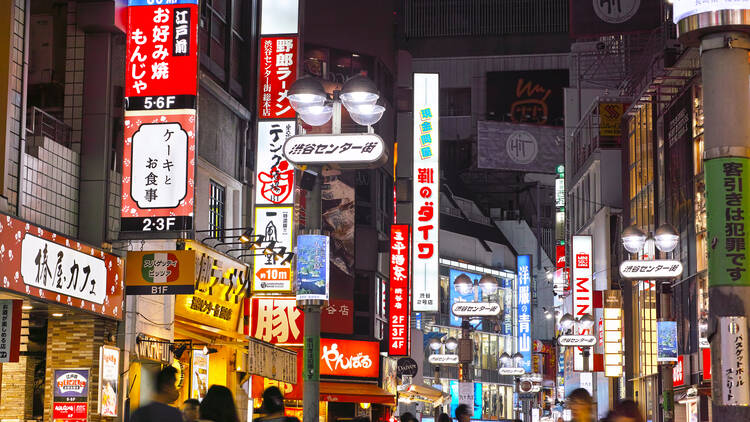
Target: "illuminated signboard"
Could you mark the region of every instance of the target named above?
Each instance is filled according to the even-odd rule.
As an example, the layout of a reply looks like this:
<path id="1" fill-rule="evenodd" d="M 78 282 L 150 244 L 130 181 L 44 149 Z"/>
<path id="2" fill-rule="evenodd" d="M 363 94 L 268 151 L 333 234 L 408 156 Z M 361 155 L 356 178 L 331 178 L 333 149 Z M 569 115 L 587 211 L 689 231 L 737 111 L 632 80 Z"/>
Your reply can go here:
<path id="1" fill-rule="evenodd" d="M 531 373 L 531 348 L 532 344 L 531 337 L 531 255 L 519 255 L 517 258 L 517 290 L 518 294 L 517 301 L 518 329 L 518 352 L 523 356 L 521 365 L 527 373 Z"/>
<path id="2" fill-rule="evenodd" d="M 127 295 L 158 295 L 189 294 L 193 292 L 195 288 L 196 272 L 196 256 L 195 251 L 176 250 L 166 250 L 164 251 L 129 251 L 127 255 L 125 279 L 126 286 L 125 290 Z"/>
<path id="3" fill-rule="evenodd" d="M 438 295 L 439 285 L 439 210 L 440 186 L 439 163 L 439 74 L 414 73 L 413 97 L 413 145 L 413 230 L 412 265 L 413 311 L 418 312 L 438 312 L 439 299 Z"/>
<path id="4" fill-rule="evenodd" d="M 0 299 L 0 363 L 19 362 L 21 337 L 22 300 L 6 299 Z"/>
<path id="5" fill-rule="evenodd" d="M 339 377 L 379 378 L 379 342 L 344 340 L 320 338 L 320 374 Z"/>
<path id="6" fill-rule="evenodd" d="M 330 237 L 322 235 L 299 235 L 297 239 L 296 272 L 297 270 L 296 285 L 297 300 L 318 300 L 327 301 L 329 298 Z"/>
<path id="7" fill-rule="evenodd" d="M 293 207 L 255 207 L 255 227 L 256 235 L 263 235 L 266 243 L 262 243 L 264 247 L 273 247 L 276 252 L 285 247 L 287 252 L 292 250 L 293 232 Z M 253 292 L 292 292 L 292 262 L 287 262 L 271 253 L 265 253 L 254 256 L 254 273 L 252 287 Z"/>
<path id="8" fill-rule="evenodd" d="M 164 4 L 143 0 L 130 0 L 128 10 L 125 83 L 126 108 L 124 124 L 124 138 L 121 222 L 121 232 L 154 232 L 192 230 L 194 202 L 195 147 L 197 75 L 197 30 L 199 18 L 197 0 L 177 0 Z"/>
<path id="9" fill-rule="evenodd" d="M 572 280 L 573 296 L 574 318 L 579 319 L 585 315 L 589 315 L 593 316 L 593 277 L 592 240 L 591 236 L 573 236 L 572 243 Z M 594 368 L 593 353 L 590 354 L 588 365 L 584 365 L 583 349 L 580 347 L 575 348 L 574 370 L 578 371 L 582 371 L 584 367 Z M 575 328 L 579 331 L 574 334 L 587 336 L 592 334 L 592 329 Z"/>
<path id="10" fill-rule="evenodd" d="M 603 316 L 604 346 L 604 368 L 605 376 L 610 377 L 621 377 L 623 369 L 623 348 L 622 343 L 623 339 L 621 298 L 621 294 L 619 290 L 609 290 L 604 292 L 603 296 L 604 304 Z"/>
<path id="11" fill-rule="evenodd" d="M 251 300 L 251 320 L 250 335 L 255 338 L 271 344 L 300 346 L 303 344 L 304 314 L 296 307 L 296 298 L 282 297 L 261 297 L 253 296 Z"/>
<path id="12" fill-rule="evenodd" d="M 555 196 L 556 208 L 560 208 L 565 206 L 565 180 L 561 178 L 555 179 Z"/>
<path id="13" fill-rule="evenodd" d="M 296 115 L 287 98 L 288 91 L 297 78 L 297 58 L 298 36 L 284 36 L 280 37 L 261 37 L 260 45 L 259 92 L 258 105 L 259 117 L 263 119 L 294 118 Z"/>
<path id="14" fill-rule="evenodd" d="M 118 416 L 118 391 L 120 370 L 119 365 L 120 349 L 110 346 L 101 346 L 99 360 L 99 383 L 98 406 L 98 412 L 101 416 L 114 417 Z"/>
<path id="15" fill-rule="evenodd" d="M 410 226 L 393 224 L 391 228 L 390 251 L 390 283 L 388 301 L 389 299 L 389 356 L 409 356 L 409 318 L 410 314 L 409 301 L 410 296 L 409 285 L 409 264 L 410 250 L 409 246 L 410 232 Z"/>

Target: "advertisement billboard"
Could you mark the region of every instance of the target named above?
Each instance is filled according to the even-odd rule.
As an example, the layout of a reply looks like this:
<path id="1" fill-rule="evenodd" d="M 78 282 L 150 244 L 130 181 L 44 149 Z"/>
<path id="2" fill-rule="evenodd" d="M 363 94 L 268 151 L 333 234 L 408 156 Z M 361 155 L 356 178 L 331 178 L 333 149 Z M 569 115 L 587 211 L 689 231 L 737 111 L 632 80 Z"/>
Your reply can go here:
<path id="1" fill-rule="evenodd" d="M 254 296 L 250 299 L 251 303 L 250 328 L 250 336 L 271 344 L 290 346 L 303 346 L 304 314 L 297 308 L 296 297 L 262 297 Z"/>
<path id="2" fill-rule="evenodd" d="M 555 163 L 560 162 L 564 154 L 564 130 L 560 128 L 523 124 L 516 124 L 503 122 L 477 121 L 478 141 L 477 145 L 478 151 L 478 167 L 485 169 L 527 171 L 552 174 L 555 170 Z M 564 198 L 564 185 L 562 193 Z"/>
<path id="3" fill-rule="evenodd" d="M 572 37 L 583 37 L 651 30 L 658 27 L 662 18 L 661 2 L 650 0 L 618 0 L 617 2 L 593 0 L 570 0 L 570 32 Z"/>
<path id="4" fill-rule="evenodd" d="M 572 237 L 572 279 L 574 318 L 579 319 L 585 315 L 591 315 L 593 318 L 593 269 L 592 246 L 592 236 L 581 235 Z M 584 367 L 594 368 L 593 353 L 590 354 L 588 364 L 584 364 L 583 349 L 580 347 L 576 347 L 574 353 L 574 371 L 583 371 Z M 573 335 L 588 336 L 593 335 L 593 329 L 587 329 L 575 328 L 576 332 Z"/>
<path id="5" fill-rule="evenodd" d="M 451 309 L 457 303 L 475 302 L 475 294 L 472 290 L 466 293 L 459 293 L 454 287 L 454 283 L 457 277 L 464 275 L 468 277 L 473 282 L 477 282 L 481 279 L 481 275 L 466 271 L 453 269 L 450 269 L 449 274 L 449 289 L 450 303 Z M 450 319 L 450 325 L 460 327 L 463 319 L 451 312 Z M 482 300 L 482 294 L 481 289 L 477 289 L 477 302 Z M 481 330 L 481 323 L 479 326 Z"/>
<path id="6" fill-rule="evenodd" d="M 55 369 L 53 373 L 53 413 L 52 417 L 53 421 L 78 422 L 87 422 L 89 412 L 88 401 L 91 377 L 90 379 L 90 369 Z"/>
<path id="7" fill-rule="evenodd" d="M 487 72 L 487 109 L 490 119 L 515 124 L 523 123 L 535 125 L 556 126 L 563 126 L 563 89 L 569 85 L 569 73 L 567 69 L 504 71 Z"/>
<path id="8" fill-rule="evenodd" d="M 101 416 L 114 417 L 118 416 L 118 392 L 120 368 L 119 365 L 120 349 L 112 346 L 101 346 L 99 360 L 99 379 L 98 402 L 98 412 Z"/>
<path id="9" fill-rule="evenodd" d="M 438 312 L 439 302 L 439 202 L 440 197 L 439 124 L 439 75 L 435 73 L 414 73 L 413 97 L 413 141 L 414 145 L 413 176 L 413 224 L 412 261 L 413 311 L 418 312 Z"/>
<path id="10" fill-rule="evenodd" d="M 532 346 L 531 323 L 531 287 L 532 267 L 530 255 L 517 255 L 517 289 L 518 295 L 516 300 L 518 321 L 518 351 L 522 356 L 522 361 L 521 365 L 526 373 L 531 373 L 531 356 Z"/>
<path id="11" fill-rule="evenodd" d="M 258 103 L 259 119 L 292 119 L 297 115 L 292 108 L 287 97 L 288 90 L 297 78 L 298 44 L 298 37 L 294 35 L 272 37 L 264 37 L 260 38 L 259 80 L 258 84 L 259 90 Z"/>
<path id="12" fill-rule="evenodd" d="M 274 250 L 285 247 L 287 251 L 291 251 L 293 246 L 293 207 L 255 207 L 255 234 L 264 236 L 264 245 L 273 246 Z M 292 292 L 292 266 L 291 262 L 286 263 L 270 252 L 254 256 L 254 273 L 252 289 L 255 293 L 268 292 Z"/>
<path id="13" fill-rule="evenodd" d="M 329 297 L 329 284 L 330 240 L 328 236 L 318 235 L 299 235 L 297 238 L 297 247 L 296 264 L 297 300 L 316 300 L 327 301 Z"/>
<path id="14" fill-rule="evenodd" d="M 677 324 L 675 321 L 657 321 L 657 363 L 677 362 L 678 356 L 678 347 Z"/>
<path id="15" fill-rule="evenodd" d="M 389 303 L 389 356 L 409 356 L 410 284 L 409 272 L 410 244 L 410 226 L 393 224 L 391 228 L 390 251 L 390 282 L 388 299 Z"/>

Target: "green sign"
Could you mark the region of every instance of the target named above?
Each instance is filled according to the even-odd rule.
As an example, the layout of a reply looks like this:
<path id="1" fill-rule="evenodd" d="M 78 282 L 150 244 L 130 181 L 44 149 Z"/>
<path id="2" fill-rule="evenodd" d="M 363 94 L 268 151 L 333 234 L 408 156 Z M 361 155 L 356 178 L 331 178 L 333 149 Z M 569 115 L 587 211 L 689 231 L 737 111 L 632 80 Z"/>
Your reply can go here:
<path id="1" fill-rule="evenodd" d="M 705 169 L 708 247 L 708 273 L 710 286 L 750 286 L 750 243 L 748 236 L 750 229 L 745 223 L 750 215 L 750 158 L 724 157 L 705 160 Z"/>
<path id="2" fill-rule="evenodd" d="M 320 371 L 319 367 L 320 363 L 320 336 L 306 336 L 304 338 L 304 356 L 303 379 L 305 381 L 319 381 L 320 377 Z"/>

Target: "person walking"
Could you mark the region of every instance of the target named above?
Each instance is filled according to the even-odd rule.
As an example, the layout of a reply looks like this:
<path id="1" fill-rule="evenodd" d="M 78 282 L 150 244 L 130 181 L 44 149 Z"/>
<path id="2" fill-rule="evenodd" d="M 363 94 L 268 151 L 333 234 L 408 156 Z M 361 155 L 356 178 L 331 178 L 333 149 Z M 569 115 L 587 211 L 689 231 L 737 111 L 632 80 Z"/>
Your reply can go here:
<path id="1" fill-rule="evenodd" d="M 578 388 L 573 391 L 568 397 L 568 406 L 571 410 L 572 418 L 572 422 L 590 422 L 594 421 L 593 399 L 586 389 Z"/>
<path id="2" fill-rule="evenodd" d="M 207 391 L 205 396 L 200 405 L 200 420 L 207 422 L 239 422 L 239 417 L 231 391 L 227 387 L 219 385 L 212 385 Z"/>
<path id="3" fill-rule="evenodd" d="M 156 390 L 153 396 L 153 401 L 148 404 L 137 409 L 130 418 L 130 422 L 183 422 L 183 416 L 178 408 L 168 405 L 178 399 L 179 393 L 176 386 L 176 379 L 177 369 L 171 366 L 166 366 L 156 374 L 154 381 Z"/>
<path id="4" fill-rule="evenodd" d="M 283 395 L 278 387 L 272 386 L 266 389 L 263 393 L 263 402 L 260 411 L 264 416 L 260 420 L 264 422 L 299 422 L 299 418 L 285 416 L 284 411 L 284 400 Z"/>
<path id="5" fill-rule="evenodd" d="M 623 400 L 617 404 L 613 410 L 607 417 L 607 422 L 644 422 L 644 419 L 640 412 L 638 405 L 635 401 L 629 400 Z"/>
<path id="6" fill-rule="evenodd" d="M 438 417 L 437 422 L 452 422 L 452 420 L 448 414 L 446 413 L 440 413 L 440 414 Z"/>
<path id="7" fill-rule="evenodd" d="M 471 413 L 467 404 L 461 404 L 456 408 L 455 412 L 455 416 L 457 421 L 460 422 L 470 422 L 471 418 Z"/>
<path id="8" fill-rule="evenodd" d="M 199 412 L 200 402 L 196 399 L 191 398 L 184 401 L 183 404 L 182 410 L 184 422 L 196 422 L 199 417 Z"/>

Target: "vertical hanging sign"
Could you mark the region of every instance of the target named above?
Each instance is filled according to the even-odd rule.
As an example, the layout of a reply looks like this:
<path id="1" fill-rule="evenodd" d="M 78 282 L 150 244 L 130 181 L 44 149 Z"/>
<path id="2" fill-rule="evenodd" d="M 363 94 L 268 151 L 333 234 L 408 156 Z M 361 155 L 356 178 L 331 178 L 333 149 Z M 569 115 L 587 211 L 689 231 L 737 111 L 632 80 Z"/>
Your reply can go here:
<path id="1" fill-rule="evenodd" d="M 573 264 L 572 278 L 574 317 L 577 320 L 587 314 L 593 316 L 593 279 L 592 240 L 591 236 L 586 235 L 584 236 L 573 236 L 572 243 L 572 256 Z M 580 346 L 575 349 L 574 368 L 575 371 L 583 371 L 585 366 L 593 370 L 594 366 L 593 357 L 593 353 L 589 353 L 589 361 L 587 365 L 584 362 L 583 350 Z M 584 329 L 576 328 L 576 335 L 592 335 L 592 329 Z"/>
<path id="2" fill-rule="evenodd" d="M 294 239 L 295 169 L 284 157 L 282 150 L 286 140 L 296 134 L 296 115 L 287 97 L 290 87 L 297 80 L 299 59 L 298 32 L 298 1 L 288 1 L 262 0 L 259 44 L 258 49 L 258 82 L 257 86 L 258 104 L 256 139 L 256 170 L 254 191 L 255 207 L 255 240 L 267 254 L 255 257 L 252 287 L 253 292 L 293 293 L 292 262 L 279 260 L 271 253 L 283 250 L 292 251 Z"/>
<path id="3" fill-rule="evenodd" d="M 435 73 L 415 73 L 413 84 L 413 195 L 413 250 L 412 254 L 413 280 L 413 311 L 418 312 L 438 312 L 439 268 L 439 209 L 440 187 L 439 162 L 439 75 Z"/>
<path id="4" fill-rule="evenodd" d="M 22 310 L 22 300 L 4 299 L 0 301 L 0 363 L 18 362 L 20 354 L 21 328 Z"/>
<path id="5" fill-rule="evenodd" d="M 165 5 L 146 0 L 130 0 L 128 10 L 125 93 L 126 99 L 122 187 L 121 232 L 155 232 L 192 230 L 194 202 L 195 146 L 197 79 L 197 28 L 199 20 L 197 0 L 174 0 Z"/>
<path id="6" fill-rule="evenodd" d="M 526 373 L 531 373 L 531 350 L 532 346 L 531 325 L 531 255 L 517 255 L 517 290 L 518 294 L 517 299 L 518 331 L 518 351 L 523 357 L 521 365 Z"/>
<path id="7" fill-rule="evenodd" d="M 409 300 L 410 296 L 409 287 L 409 262 L 410 250 L 409 246 L 410 234 L 409 226 L 393 224 L 391 228 L 390 251 L 390 287 L 388 299 L 389 303 L 389 356 L 409 356 L 409 323 L 410 315 Z"/>

